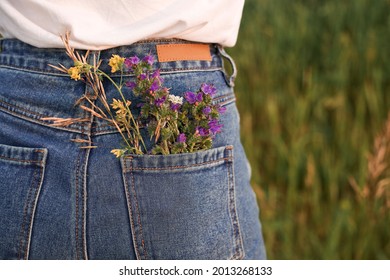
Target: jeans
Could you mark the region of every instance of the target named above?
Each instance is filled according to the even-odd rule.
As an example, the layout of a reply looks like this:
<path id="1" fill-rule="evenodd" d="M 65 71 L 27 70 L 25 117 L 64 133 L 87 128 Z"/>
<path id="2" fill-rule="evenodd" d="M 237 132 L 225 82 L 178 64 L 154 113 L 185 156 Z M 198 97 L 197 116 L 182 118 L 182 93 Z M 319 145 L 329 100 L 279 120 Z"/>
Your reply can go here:
<path id="1" fill-rule="evenodd" d="M 215 138 L 211 149 L 193 153 L 169 155 L 134 155 L 118 159 L 109 152 L 121 145 L 122 139 L 113 126 L 75 105 L 82 96 L 90 91 L 90 87 L 80 81 L 71 80 L 67 75 L 49 66 L 61 64 L 67 67 L 74 66 L 63 49 L 39 49 L 14 39 L 1 40 L 0 65 L 0 259 L 231 259 L 265 259 L 265 253 L 256 199 L 250 185 L 250 168 L 240 141 L 239 120 L 231 78 L 224 71 L 223 56 L 232 62 L 223 49 L 211 44 L 212 61 L 179 61 L 155 63 L 154 68 L 160 68 L 165 86 L 171 89 L 171 94 L 181 96 L 188 90 L 196 91 L 202 83 L 214 84 L 218 91 L 213 101 L 227 108 L 221 119 L 223 130 Z M 174 40 L 156 40 L 90 53 L 103 61 L 101 69 L 109 73 L 107 62 L 113 53 L 126 57 L 134 56 L 156 55 L 155 44 L 170 44 L 184 41 Z M 78 118 L 79 122 L 63 127 L 54 127 L 51 118 Z M 108 81 L 104 81 L 108 101 L 118 97 L 116 90 Z M 135 98 L 129 89 L 125 94 L 130 101 Z M 125 74 L 125 79 L 135 79 L 129 74 Z M 120 79 L 114 73 L 112 79 Z"/>

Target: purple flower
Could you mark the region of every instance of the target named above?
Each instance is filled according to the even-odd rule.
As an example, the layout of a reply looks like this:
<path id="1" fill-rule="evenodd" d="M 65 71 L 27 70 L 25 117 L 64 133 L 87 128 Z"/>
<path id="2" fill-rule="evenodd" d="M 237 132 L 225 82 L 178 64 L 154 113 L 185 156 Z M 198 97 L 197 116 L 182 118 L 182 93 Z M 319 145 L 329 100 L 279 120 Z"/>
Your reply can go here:
<path id="1" fill-rule="evenodd" d="M 152 55 L 148 55 L 144 57 L 143 60 L 145 62 L 149 64 L 150 65 L 152 65 L 154 62 L 154 57 Z"/>
<path id="2" fill-rule="evenodd" d="M 126 58 L 124 62 L 124 63 L 127 68 L 131 68 L 133 65 L 129 59 L 130 58 Z"/>
<path id="3" fill-rule="evenodd" d="M 164 102 L 165 102 L 166 98 L 166 96 L 162 96 L 164 97 L 158 98 L 155 100 L 155 105 L 159 107 L 161 107 Z"/>
<path id="4" fill-rule="evenodd" d="M 190 91 L 189 91 L 187 92 L 186 92 L 184 96 L 187 101 L 191 104 L 195 103 L 196 101 L 196 97 L 195 93 L 194 93 Z"/>
<path id="5" fill-rule="evenodd" d="M 218 110 L 219 113 L 222 114 L 226 112 L 226 107 L 219 107 Z"/>
<path id="6" fill-rule="evenodd" d="M 198 127 L 197 126 L 196 131 L 199 135 L 203 137 L 205 136 L 209 136 L 210 132 L 209 129 L 207 129 L 202 127 Z"/>
<path id="7" fill-rule="evenodd" d="M 191 104 L 193 104 L 197 102 L 201 102 L 203 100 L 203 96 L 202 93 L 200 93 L 196 94 L 190 91 L 189 91 L 185 93 L 185 96 L 184 96 L 187 101 Z"/>
<path id="8" fill-rule="evenodd" d="M 158 80 L 155 80 L 150 87 L 151 92 L 152 91 L 155 91 L 159 89 L 160 84 Z"/>
<path id="9" fill-rule="evenodd" d="M 139 79 L 141 80 L 145 80 L 147 78 L 147 74 L 146 73 L 142 73 L 139 75 Z"/>
<path id="10" fill-rule="evenodd" d="M 186 141 L 186 137 L 184 133 L 183 133 L 179 134 L 179 135 L 177 139 L 177 142 L 181 143 L 185 143 Z"/>
<path id="11" fill-rule="evenodd" d="M 132 56 L 134 57 L 126 58 L 124 63 L 128 68 L 132 68 L 133 66 L 134 65 L 139 63 L 140 61 L 140 59 L 136 56 Z"/>
<path id="12" fill-rule="evenodd" d="M 197 102 L 201 102 L 203 99 L 203 94 L 202 93 L 198 93 L 196 96 L 196 100 Z"/>
<path id="13" fill-rule="evenodd" d="M 181 105 L 182 104 L 176 103 L 172 103 L 170 106 L 171 110 L 174 111 L 178 111 Z"/>
<path id="14" fill-rule="evenodd" d="M 207 115 L 210 114 L 211 110 L 212 109 L 208 106 L 206 107 L 202 110 L 203 114 Z"/>
<path id="15" fill-rule="evenodd" d="M 154 71 L 151 76 L 153 78 L 159 78 L 160 76 L 160 70 L 158 69 Z"/>
<path id="16" fill-rule="evenodd" d="M 202 92 L 211 96 L 212 96 L 216 93 L 216 89 L 213 85 L 204 83 L 204 84 L 201 85 L 201 88 Z"/>
<path id="17" fill-rule="evenodd" d="M 196 101 L 198 102 L 202 102 L 203 98 L 203 95 L 200 91 L 196 96 Z"/>
<path id="18" fill-rule="evenodd" d="M 211 119 L 213 120 L 209 121 L 208 126 L 209 124 L 209 128 L 212 134 L 213 132 L 214 136 L 215 134 L 221 132 L 222 124 L 219 123 L 217 119 Z"/>
<path id="19" fill-rule="evenodd" d="M 134 82 L 126 82 L 126 84 L 125 85 L 131 89 L 133 89 L 138 85 Z"/>
<path id="20" fill-rule="evenodd" d="M 159 81 L 161 83 L 163 83 L 163 78 L 161 78 L 160 74 L 160 70 L 158 69 L 154 71 L 152 71 L 154 72 L 150 75 L 151 79 Z"/>

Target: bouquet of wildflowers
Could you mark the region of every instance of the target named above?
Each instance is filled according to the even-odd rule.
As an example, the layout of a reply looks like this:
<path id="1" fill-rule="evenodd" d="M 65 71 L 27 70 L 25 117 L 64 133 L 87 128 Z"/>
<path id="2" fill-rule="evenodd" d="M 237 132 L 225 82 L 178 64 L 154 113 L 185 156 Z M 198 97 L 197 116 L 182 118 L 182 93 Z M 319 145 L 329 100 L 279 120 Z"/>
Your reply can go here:
<path id="1" fill-rule="evenodd" d="M 109 61 L 112 73 L 121 72 L 119 83 L 115 82 L 108 74 L 99 69 L 101 61 L 88 64 L 87 59 L 88 53 L 82 56 L 76 52 L 68 45 L 68 34 L 64 40 L 67 52 L 74 62 L 74 67 L 67 68 L 62 65 L 53 67 L 67 73 L 73 80 L 81 80 L 88 84 L 94 90 L 94 97 L 88 96 L 83 97 L 90 106 L 82 106 L 83 109 L 88 111 L 97 117 L 105 119 L 115 126 L 122 136 L 124 144 L 123 148 L 111 150 L 118 158 L 127 154 L 163 154 L 163 155 L 194 152 L 211 148 L 215 135 L 221 132 L 222 126 L 219 121 L 220 115 L 226 108 L 212 104 L 213 96 L 216 92 L 216 88 L 210 84 L 203 83 L 196 92 L 188 91 L 183 94 L 184 98 L 171 94 L 169 89 L 163 85 L 163 80 L 158 69 L 153 71 L 152 66 L 154 62 L 154 57 L 150 55 L 140 58 L 136 56 L 124 58 L 114 54 Z M 103 79 L 107 79 L 114 85 L 118 92 L 118 98 L 114 98 L 110 103 L 107 99 L 102 82 Z M 141 127 L 147 129 L 148 135 L 154 144 L 148 151 L 141 134 Z M 131 90 L 140 102 L 133 105 L 131 100 L 126 99 L 124 92 L 126 88 Z M 131 81 L 123 80 L 123 74 L 126 69 L 136 77 Z M 54 119 L 56 125 L 68 124 L 71 122 L 58 119 Z M 97 107 L 94 102 L 97 98 L 101 99 L 104 108 Z M 133 110 L 138 110 L 137 114 L 133 114 Z"/>

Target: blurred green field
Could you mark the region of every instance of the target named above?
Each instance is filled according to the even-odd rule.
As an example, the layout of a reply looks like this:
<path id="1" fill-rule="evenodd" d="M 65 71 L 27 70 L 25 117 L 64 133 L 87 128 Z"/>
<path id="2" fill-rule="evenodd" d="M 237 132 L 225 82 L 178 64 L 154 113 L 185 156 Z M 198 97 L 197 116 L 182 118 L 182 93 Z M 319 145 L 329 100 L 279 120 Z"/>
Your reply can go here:
<path id="1" fill-rule="evenodd" d="M 390 121 L 386 123 L 390 108 L 390 0 L 247 0 L 237 46 L 229 50 L 236 61 L 239 73 L 236 83 L 237 100 L 241 115 L 242 139 L 252 166 L 252 184 L 258 196 L 261 209 L 261 217 L 268 258 L 273 259 L 390 259 L 390 153 Z"/>

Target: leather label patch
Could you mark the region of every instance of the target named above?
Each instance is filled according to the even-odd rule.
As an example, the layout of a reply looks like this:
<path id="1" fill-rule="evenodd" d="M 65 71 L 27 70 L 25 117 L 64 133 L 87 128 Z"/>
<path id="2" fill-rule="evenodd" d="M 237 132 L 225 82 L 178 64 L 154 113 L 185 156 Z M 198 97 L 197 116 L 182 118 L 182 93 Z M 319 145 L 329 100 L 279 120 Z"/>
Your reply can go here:
<path id="1" fill-rule="evenodd" d="M 156 45 L 157 50 L 158 60 L 160 62 L 180 61 L 187 60 L 199 60 L 210 61 L 212 60 L 210 50 L 209 44 L 166 44 L 162 45 Z"/>

